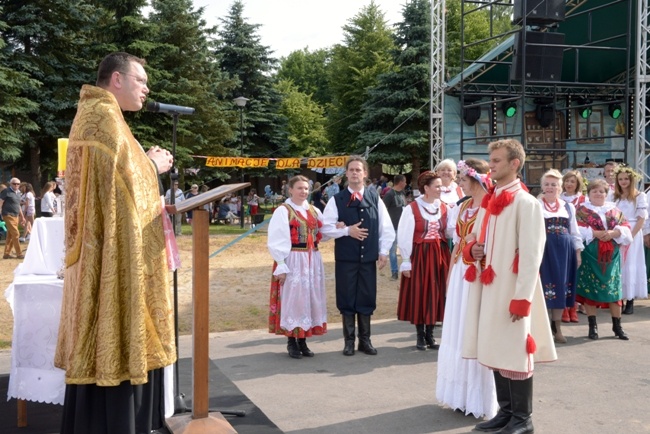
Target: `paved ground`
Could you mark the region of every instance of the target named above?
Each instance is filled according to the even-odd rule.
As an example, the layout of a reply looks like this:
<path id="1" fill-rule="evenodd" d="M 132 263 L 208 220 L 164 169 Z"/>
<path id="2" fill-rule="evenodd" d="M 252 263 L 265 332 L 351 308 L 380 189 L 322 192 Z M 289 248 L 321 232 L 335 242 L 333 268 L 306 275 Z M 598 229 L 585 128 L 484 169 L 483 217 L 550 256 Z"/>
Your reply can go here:
<path id="1" fill-rule="evenodd" d="M 352 357 L 341 356 L 342 342 L 340 324 L 332 324 L 328 335 L 310 340 L 310 348 L 317 353 L 315 358 L 296 360 L 287 357 L 284 339 L 270 335 L 264 330 L 219 333 L 211 335 L 210 346 L 211 357 L 223 372 L 286 433 L 316 434 L 335 433 L 411 434 L 442 433 L 469 433 L 477 420 L 437 405 L 435 397 L 437 352 L 429 350 L 422 352 L 414 349 L 415 334 L 411 325 L 396 321 L 381 321 L 373 325 L 373 342 L 380 352 L 376 357 L 359 354 Z M 637 302 L 634 315 L 623 317 L 623 325 L 631 340 L 626 342 L 614 338 L 607 312 L 599 312 L 600 341 L 587 340 L 586 316 L 580 316 L 581 323 L 563 327 L 569 343 L 558 347 L 559 361 L 546 365 L 538 365 L 535 376 L 534 421 L 537 433 L 589 434 L 610 433 L 650 433 L 650 301 Z M 191 340 L 187 337 L 181 337 L 181 357 L 191 356 Z M 7 373 L 9 368 L 9 350 L 0 353 L 0 372 Z M 441 332 L 436 330 L 438 341 Z"/>

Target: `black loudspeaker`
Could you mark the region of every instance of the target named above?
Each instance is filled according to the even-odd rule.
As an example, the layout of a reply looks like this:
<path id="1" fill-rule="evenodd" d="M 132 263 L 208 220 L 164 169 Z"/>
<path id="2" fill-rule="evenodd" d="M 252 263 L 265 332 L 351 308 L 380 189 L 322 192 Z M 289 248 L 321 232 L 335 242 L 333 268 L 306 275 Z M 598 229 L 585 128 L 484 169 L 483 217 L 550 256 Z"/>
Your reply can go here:
<path id="1" fill-rule="evenodd" d="M 558 33 L 538 32 L 526 31 L 526 57 L 525 68 L 526 80 L 555 82 L 561 80 L 563 53 L 563 47 L 557 45 L 564 44 L 564 34 Z M 515 34 L 513 61 L 511 71 L 511 80 L 521 80 L 523 59 L 522 33 Z M 543 46 L 529 44 L 544 44 Z"/>
<path id="2" fill-rule="evenodd" d="M 526 25 L 545 25 L 565 20 L 565 12 L 566 0 L 514 0 L 513 23 L 520 24 L 523 22 L 524 10 L 524 5 L 526 8 Z"/>

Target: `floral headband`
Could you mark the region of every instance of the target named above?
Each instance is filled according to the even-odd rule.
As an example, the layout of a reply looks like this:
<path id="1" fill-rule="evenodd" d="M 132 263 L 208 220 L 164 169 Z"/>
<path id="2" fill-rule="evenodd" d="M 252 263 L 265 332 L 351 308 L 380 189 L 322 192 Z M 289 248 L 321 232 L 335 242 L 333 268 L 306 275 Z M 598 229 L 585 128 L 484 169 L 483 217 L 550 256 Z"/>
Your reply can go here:
<path id="1" fill-rule="evenodd" d="M 617 177 L 619 173 L 625 173 L 629 174 L 630 178 L 633 180 L 638 180 L 642 178 L 640 174 L 638 173 L 631 167 L 626 164 L 620 164 L 614 169 L 614 173 Z"/>
<path id="2" fill-rule="evenodd" d="M 458 171 L 460 172 L 461 176 L 467 176 L 476 180 L 486 192 L 490 184 L 490 179 L 489 174 L 481 174 L 477 173 L 475 169 L 466 164 L 464 160 L 460 160 L 457 164 Z"/>

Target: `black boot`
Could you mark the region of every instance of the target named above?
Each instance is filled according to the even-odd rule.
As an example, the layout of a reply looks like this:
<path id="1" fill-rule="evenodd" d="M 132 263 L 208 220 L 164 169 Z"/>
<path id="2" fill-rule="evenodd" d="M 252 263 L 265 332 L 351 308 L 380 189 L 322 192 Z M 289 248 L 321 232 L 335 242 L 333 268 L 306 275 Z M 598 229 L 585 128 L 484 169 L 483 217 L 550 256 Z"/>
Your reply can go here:
<path id="1" fill-rule="evenodd" d="M 288 353 L 291 358 L 299 359 L 303 357 L 302 356 L 295 338 L 293 337 L 289 337 L 288 340 L 287 347 Z"/>
<path id="2" fill-rule="evenodd" d="M 631 299 L 626 301 L 625 307 L 622 313 L 627 315 L 632 314 L 634 313 L 634 309 L 633 307 L 634 303 L 634 299 Z"/>
<path id="3" fill-rule="evenodd" d="M 593 340 L 597 340 L 599 338 L 598 333 L 597 323 L 596 320 L 596 316 L 588 316 L 589 329 L 588 338 Z"/>
<path id="4" fill-rule="evenodd" d="M 434 325 L 426 325 L 425 341 L 426 341 L 428 348 L 436 350 L 439 349 L 439 345 L 436 342 L 433 336 Z"/>
<path id="5" fill-rule="evenodd" d="M 629 338 L 625 333 L 622 328 L 621 323 L 621 319 L 619 316 L 618 318 L 612 317 L 612 323 L 613 325 L 612 329 L 615 334 L 619 339 L 624 340 L 629 340 Z"/>
<path id="6" fill-rule="evenodd" d="M 510 380 L 510 389 L 512 404 L 512 416 L 509 422 L 504 428 L 497 432 L 497 434 L 529 434 L 534 433 L 534 428 L 532 422 L 532 410 L 533 378 L 531 377 L 525 380 Z"/>
<path id="7" fill-rule="evenodd" d="M 504 427 L 509 423 L 512 416 L 512 403 L 510 393 L 510 380 L 504 377 L 497 371 L 493 371 L 494 377 L 497 400 L 499 406 L 499 410 L 495 417 L 487 421 L 477 424 L 474 429 L 477 431 L 486 432 L 491 432 L 496 431 Z"/>
<path id="8" fill-rule="evenodd" d="M 299 338 L 298 341 L 298 347 L 302 355 L 306 357 L 313 357 L 314 353 L 309 349 L 306 343 L 306 339 L 304 338 Z"/>
<path id="9" fill-rule="evenodd" d="M 371 319 L 370 315 L 357 314 L 358 319 L 359 335 L 359 339 L 358 350 L 363 352 L 369 355 L 377 355 L 377 350 L 373 347 L 370 339 L 371 333 L 370 319 Z"/>
<path id="10" fill-rule="evenodd" d="M 418 324 L 416 325 L 415 326 L 417 335 L 416 342 L 416 347 L 417 349 L 422 351 L 426 350 L 425 337 L 424 325 L 422 324 Z"/>
<path id="11" fill-rule="evenodd" d="M 355 315 L 343 314 L 342 318 L 343 320 L 343 331 L 345 346 L 344 345 L 343 355 L 348 356 L 354 355 L 355 351 L 354 347 L 355 339 Z"/>

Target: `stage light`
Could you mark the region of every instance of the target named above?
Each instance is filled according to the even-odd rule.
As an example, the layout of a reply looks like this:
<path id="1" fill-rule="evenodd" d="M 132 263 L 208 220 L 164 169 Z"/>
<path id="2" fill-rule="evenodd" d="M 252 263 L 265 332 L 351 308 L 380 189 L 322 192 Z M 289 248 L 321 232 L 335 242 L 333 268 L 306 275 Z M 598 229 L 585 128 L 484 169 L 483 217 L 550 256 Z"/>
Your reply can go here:
<path id="1" fill-rule="evenodd" d="M 517 111 L 517 104 L 513 101 L 509 101 L 511 102 L 504 102 L 502 105 L 502 110 L 504 114 L 507 118 L 511 118 L 515 116 Z"/>
<path id="2" fill-rule="evenodd" d="M 536 110 L 536 118 L 542 128 L 547 128 L 553 123 L 554 119 L 554 109 L 553 105 L 548 104 L 546 105 L 537 105 Z"/>
<path id="3" fill-rule="evenodd" d="M 611 103 L 613 104 L 609 104 L 608 111 L 609 109 L 609 114 L 613 119 L 617 119 L 621 116 L 622 112 L 622 109 L 620 104 L 616 103 Z"/>
<path id="4" fill-rule="evenodd" d="M 474 106 L 472 107 L 467 107 L 463 108 L 463 119 L 468 126 L 474 126 L 480 118 L 481 114 L 481 106 Z"/>
<path id="5" fill-rule="evenodd" d="M 589 99 L 583 98 L 579 98 L 577 101 L 580 106 L 578 110 L 579 116 L 583 119 L 587 119 L 591 116 L 592 112 L 592 106 L 591 108 L 592 101 Z"/>

